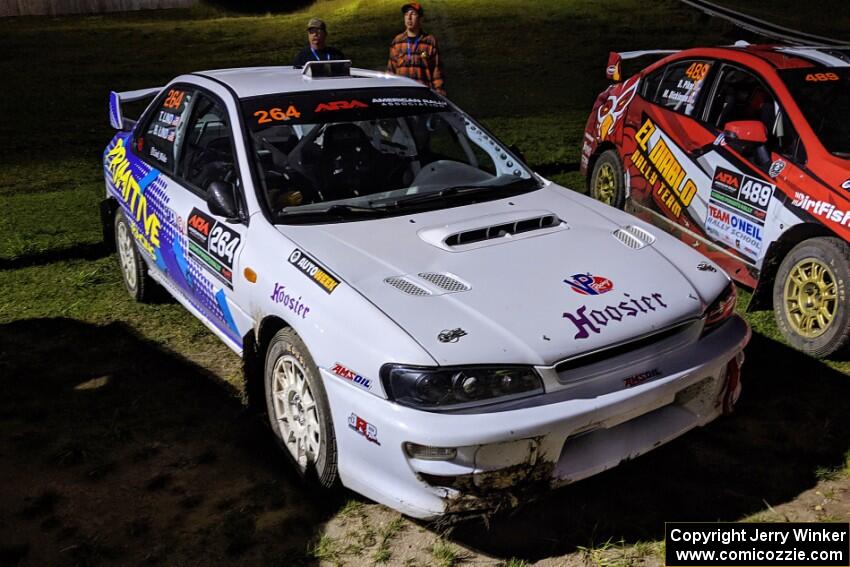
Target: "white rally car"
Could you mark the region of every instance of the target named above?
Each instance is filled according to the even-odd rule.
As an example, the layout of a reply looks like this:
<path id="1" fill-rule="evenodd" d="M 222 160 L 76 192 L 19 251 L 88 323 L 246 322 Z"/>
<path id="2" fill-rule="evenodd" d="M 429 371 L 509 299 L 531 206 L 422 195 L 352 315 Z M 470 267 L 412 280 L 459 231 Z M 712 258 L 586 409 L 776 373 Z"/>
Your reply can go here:
<path id="1" fill-rule="evenodd" d="M 413 517 L 432 518 L 447 513 L 480 513 L 522 501 L 545 489 L 582 479 L 650 450 L 729 411 L 740 393 L 740 367 L 750 328 L 734 311 L 736 293 L 725 273 L 677 240 L 630 216 L 540 178 L 483 127 L 444 98 L 407 79 L 351 68 L 348 62 L 322 63 L 299 69 L 276 67 L 208 71 L 179 76 L 165 87 L 110 94 L 110 118 L 118 131 L 102 156 L 107 190 L 101 210 L 116 243 L 125 285 L 134 299 L 145 300 L 153 281 L 161 285 L 245 360 L 250 390 L 263 393 L 273 431 L 300 471 L 328 487 L 339 483 Z M 155 96 L 137 123 L 122 116 L 122 103 Z"/>

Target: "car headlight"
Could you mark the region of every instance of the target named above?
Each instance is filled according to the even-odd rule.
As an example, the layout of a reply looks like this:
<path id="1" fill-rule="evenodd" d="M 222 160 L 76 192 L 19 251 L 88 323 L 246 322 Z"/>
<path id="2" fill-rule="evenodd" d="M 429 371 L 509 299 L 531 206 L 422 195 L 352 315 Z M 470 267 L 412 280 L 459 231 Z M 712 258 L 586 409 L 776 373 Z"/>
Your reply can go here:
<path id="1" fill-rule="evenodd" d="M 403 405 L 428 410 L 456 409 L 533 395 L 543 392 L 542 381 L 533 368 L 520 366 L 510 367 L 475 366 L 467 367 L 415 367 L 387 364 L 381 368 L 381 375 L 385 389 L 391 399 Z"/>
<path id="2" fill-rule="evenodd" d="M 737 298 L 737 292 L 734 284 L 730 282 L 726 289 L 722 292 L 706 311 L 705 315 L 706 319 L 705 324 L 705 328 L 713 327 L 727 319 L 733 314 L 736 306 Z"/>

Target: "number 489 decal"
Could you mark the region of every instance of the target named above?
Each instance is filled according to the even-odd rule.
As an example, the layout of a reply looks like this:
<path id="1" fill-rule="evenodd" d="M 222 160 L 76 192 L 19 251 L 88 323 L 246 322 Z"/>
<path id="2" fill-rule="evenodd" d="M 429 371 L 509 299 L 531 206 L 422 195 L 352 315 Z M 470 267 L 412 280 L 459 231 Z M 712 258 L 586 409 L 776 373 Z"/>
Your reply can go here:
<path id="1" fill-rule="evenodd" d="M 745 177 L 745 181 L 741 187 L 739 199 L 762 209 L 766 209 L 768 205 L 774 189 L 773 185 L 763 183 L 753 178 Z"/>

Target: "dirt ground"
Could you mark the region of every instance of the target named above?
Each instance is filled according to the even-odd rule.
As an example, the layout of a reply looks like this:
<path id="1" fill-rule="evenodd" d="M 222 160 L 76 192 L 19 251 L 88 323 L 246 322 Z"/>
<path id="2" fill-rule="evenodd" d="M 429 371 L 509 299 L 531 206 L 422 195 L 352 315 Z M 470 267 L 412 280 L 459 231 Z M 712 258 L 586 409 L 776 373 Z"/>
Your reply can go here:
<path id="1" fill-rule="evenodd" d="M 616 469 L 557 491 L 509 515 L 447 528 L 414 522 L 345 490 L 328 496 L 304 484 L 295 476 L 261 420 L 243 407 L 237 390 L 210 371 L 146 341 L 122 324 L 96 326 L 68 319 L 35 319 L 0 326 L 0 480 L 0 564 L 42 565 L 143 564 L 301 564 L 490 565 L 659 564 L 664 521 L 766 520 L 773 521 L 850 521 L 850 480 L 846 467 L 850 422 L 846 407 L 850 386 L 846 376 L 757 334 L 747 352 L 745 393 L 735 414 Z M 239 364 L 223 350 L 209 359 L 211 368 Z"/>

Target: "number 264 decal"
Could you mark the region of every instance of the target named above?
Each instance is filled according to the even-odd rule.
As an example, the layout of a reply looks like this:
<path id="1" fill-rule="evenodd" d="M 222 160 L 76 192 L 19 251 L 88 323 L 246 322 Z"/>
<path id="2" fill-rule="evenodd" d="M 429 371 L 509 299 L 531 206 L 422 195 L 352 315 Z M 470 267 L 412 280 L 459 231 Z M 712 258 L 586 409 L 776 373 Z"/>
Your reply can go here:
<path id="1" fill-rule="evenodd" d="M 290 105 L 285 111 L 281 108 L 277 107 L 266 110 L 259 110 L 253 113 L 253 116 L 257 117 L 257 124 L 263 124 L 275 121 L 285 121 L 294 118 L 300 118 L 301 114 L 294 105 Z"/>

